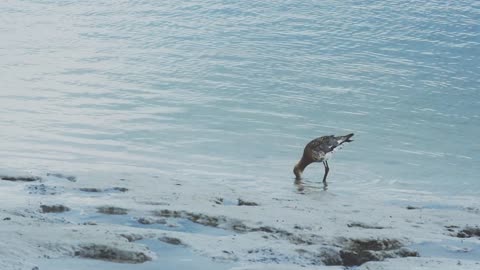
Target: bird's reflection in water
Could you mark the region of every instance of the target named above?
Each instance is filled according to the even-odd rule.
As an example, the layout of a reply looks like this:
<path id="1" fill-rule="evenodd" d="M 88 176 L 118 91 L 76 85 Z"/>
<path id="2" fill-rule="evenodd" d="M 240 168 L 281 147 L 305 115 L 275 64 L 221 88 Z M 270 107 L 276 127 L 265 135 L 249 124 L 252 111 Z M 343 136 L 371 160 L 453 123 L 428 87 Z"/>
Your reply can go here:
<path id="1" fill-rule="evenodd" d="M 295 179 L 294 183 L 297 191 L 300 194 L 305 194 L 313 192 L 323 191 L 327 191 L 328 189 L 328 184 L 326 183 L 320 183 L 305 181 L 301 179 Z"/>

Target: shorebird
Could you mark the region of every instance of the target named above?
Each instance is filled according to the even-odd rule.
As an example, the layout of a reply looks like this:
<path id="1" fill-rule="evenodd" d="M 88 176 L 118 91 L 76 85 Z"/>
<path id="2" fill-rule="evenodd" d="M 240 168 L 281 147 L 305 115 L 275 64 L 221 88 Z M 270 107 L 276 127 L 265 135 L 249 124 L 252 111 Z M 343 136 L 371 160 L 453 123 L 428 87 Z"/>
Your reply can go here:
<path id="1" fill-rule="evenodd" d="M 312 163 L 317 162 L 323 162 L 325 169 L 323 180 L 324 185 L 326 185 L 326 179 L 329 171 L 328 160 L 331 156 L 337 147 L 341 145 L 346 142 L 350 142 L 354 141 L 350 139 L 354 134 L 353 133 L 343 136 L 336 136 L 332 135 L 328 136 L 324 136 L 314 139 L 307 144 L 304 149 L 304 152 L 302 157 L 295 166 L 293 170 L 297 181 L 301 180 L 302 173 L 306 167 Z"/>

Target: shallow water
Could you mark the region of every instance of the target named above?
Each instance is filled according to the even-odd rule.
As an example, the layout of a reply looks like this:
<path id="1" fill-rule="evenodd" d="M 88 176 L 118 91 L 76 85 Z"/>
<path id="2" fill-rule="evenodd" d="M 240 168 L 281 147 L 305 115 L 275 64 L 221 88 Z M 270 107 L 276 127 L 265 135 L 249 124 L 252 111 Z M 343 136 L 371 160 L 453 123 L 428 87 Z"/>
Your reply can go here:
<path id="1" fill-rule="evenodd" d="M 354 142 L 335 154 L 329 179 L 337 188 L 410 189 L 459 194 L 479 194 L 480 112 L 479 1 L 431 1 L 422 4 L 405 1 L 307 2 L 239 1 L 230 3 L 215 1 L 157 2 L 128 0 L 120 1 L 14 1 L 0 4 L 1 19 L 0 66 L 0 160 L 2 173 L 43 173 L 52 171 L 96 176 L 110 172 L 142 172 L 159 176 L 158 181 L 168 178 L 219 181 L 263 189 L 267 192 L 291 192 L 292 168 L 307 141 L 317 136 L 355 132 Z M 321 180 L 323 166 L 313 166 L 306 171 L 306 178 L 311 181 Z"/>
<path id="2" fill-rule="evenodd" d="M 133 268 L 141 270 L 154 270 L 163 269 L 167 270 L 184 269 L 208 269 L 217 270 L 229 269 L 235 265 L 234 263 L 216 262 L 196 254 L 184 247 L 180 246 L 175 246 L 163 243 L 157 240 L 142 240 L 138 242 L 149 247 L 150 250 L 156 253 L 158 257 L 151 261 L 140 264 L 125 264 L 102 261 L 86 259 L 71 258 L 49 259 L 41 259 L 36 262 L 39 268 L 42 269 L 60 270 L 65 269 L 79 270 L 88 269 L 102 269 L 106 270 L 110 269 L 121 270 L 128 270 Z"/>
<path id="3" fill-rule="evenodd" d="M 464 239 L 456 239 L 454 240 L 445 240 L 437 242 L 425 242 L 413 245 L 411 247 L 419 252 L 421 257 L 436 257 L 449 258 L 463 260 L 478 260 L 480 253 L 480 243 L 474 240 L 472 241 Z"/>
<path id="4" fill-rule="evenodd" d="M 164 219 L 150 215 L 150 216 L 146 213 L 142 215 L 121 214 L 105 214 L 99 213 L 94 209 L 87 209 L 76 210 L 60 213 L 49 214 L 50 217 L 54 217 L 63 222 L 78 224 L 84 224 L 88 223 L 99 224 L 115 224 L 130 227 L 152 229 L 166 231 L 180 231 L 190 233 L 211 235 L 214 236 L 221 236 L 232 235 L 233 232 L 220 228 L 198 224 L 184 218 L 172 218 Z M 154 222 L 151 224 L 143 224 L 137 220 L 141 218 L 149 218 L 153 221 L 162 220 L 162 222 Z"/>

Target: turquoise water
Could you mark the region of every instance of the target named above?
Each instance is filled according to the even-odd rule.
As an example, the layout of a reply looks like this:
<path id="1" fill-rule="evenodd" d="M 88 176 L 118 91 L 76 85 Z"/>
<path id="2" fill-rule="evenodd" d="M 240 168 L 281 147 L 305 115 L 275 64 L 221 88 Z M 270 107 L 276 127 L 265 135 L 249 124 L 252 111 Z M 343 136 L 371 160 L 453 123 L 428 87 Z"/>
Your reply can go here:
<path id="1" fill-rule="evenodd" d="M 147 172 L 164 177 L 241 183 L 252 186 L 287 187 L 293 182 L 292 169 L 308 140 L 321 135 L 355 133 L 354 142 L 342 149 L 330 164 L 330 187 L 373 187 L 381 189 L 410 189 L 457 194 L 478 194 L 480 187 L 478 179 L 480 155 L 480 2 L 472 0 L 446 1 L 292 1 L 85 1 L 13 0 L 0 3 L 0 155 L 1 173 L 38 173 L 57 171 L 68 173 Z M 323 166 L 311 166 L 304 175 L 311 181 L 321 181 Z"/>

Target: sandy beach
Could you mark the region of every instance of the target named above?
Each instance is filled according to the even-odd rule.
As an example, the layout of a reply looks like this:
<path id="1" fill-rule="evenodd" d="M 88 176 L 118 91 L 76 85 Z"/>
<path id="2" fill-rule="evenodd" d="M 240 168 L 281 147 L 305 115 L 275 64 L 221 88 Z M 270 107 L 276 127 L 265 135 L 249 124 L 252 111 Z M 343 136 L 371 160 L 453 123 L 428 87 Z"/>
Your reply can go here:
<path id="1" fill-rule="evenodd" d="M 49 173 L 32 177 L 2 176 L 0 192 L 5 195 L 0 200 L 2 207 L 0 213 L 0 269 L 11 269 L 86 269 L 91 266 L 103 269 L 173 269 L 177 267 L 196 269 L 344 269 L 350 267 L 359 269 L 480 269 L 480 239 L 478 223 L 480 215 L 478 200 L 472 197 L 449 197 L 447 202 L 443 197 L 427 193 L 400 191 L 388 197 L 368 196 L 363 191 L 355 196 L 335 189 L 334 185 L 325 191 L 318 183 L 306 183 L 302 188 L 292 183 L 291 192 L 277 193 L 273 190 L 249 189 L 240 185 L 236 186 L 171 179 L 167 181 L 160 176 L 139 175 L 128 178 L 117 176 L 106 177 L 100 182 L 81 176 Z"/>

